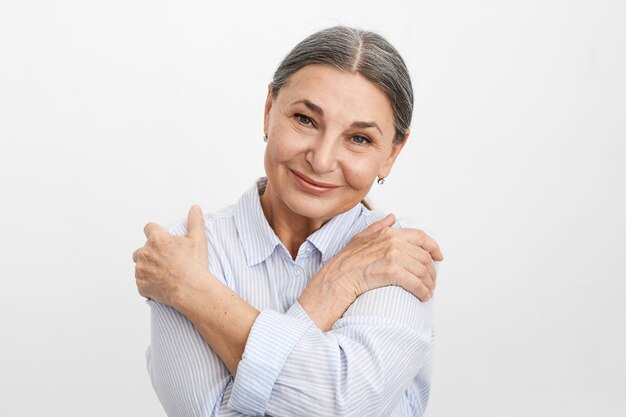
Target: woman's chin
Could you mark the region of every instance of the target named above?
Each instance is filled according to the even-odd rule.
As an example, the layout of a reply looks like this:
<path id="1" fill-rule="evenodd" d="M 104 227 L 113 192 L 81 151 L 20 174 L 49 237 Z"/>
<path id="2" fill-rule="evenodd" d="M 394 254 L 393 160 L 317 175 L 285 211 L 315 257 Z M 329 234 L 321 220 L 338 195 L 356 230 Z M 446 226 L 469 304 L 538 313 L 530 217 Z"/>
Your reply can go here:
<path id="1" fill-rule="evenodd" d="M 289 209 L 296 215 L 307 218 L 313 220 L 318 220 L 325 221 L 333 217 L 336 213 L 330 207 L 326 207 L 323 203 L 315 202 L 309 202 L 305 200 L 300 200 L 288 205 Z"/>
<path id="2" fill-rule="evenodd" d="M 345 202 L 324 201 L 323 199 L 311 198 L 300 196 L 293 196 L 296 198 L 289 199 L 292 201 L 284 201 L 285 204 L 293 214 L 313 220 L 319 221 L 323 223 L 335 216 L 349 210 L 361 201 Z"/>

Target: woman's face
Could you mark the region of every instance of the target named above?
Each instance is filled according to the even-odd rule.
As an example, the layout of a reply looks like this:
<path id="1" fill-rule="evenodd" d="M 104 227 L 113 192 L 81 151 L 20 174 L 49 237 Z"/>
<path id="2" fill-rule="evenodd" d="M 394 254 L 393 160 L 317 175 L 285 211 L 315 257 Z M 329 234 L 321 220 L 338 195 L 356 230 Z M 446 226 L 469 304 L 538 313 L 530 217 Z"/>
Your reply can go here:
<path id="1" fill-rule="evenodd" d="M 377 176 L 386 177 L 403 145 L 393 143 L 395 131 L 392 107 L 386 96 L 379 88 L 359 74 L 345 73 L 326 65 L 307 65 L 293 74 L 287 83 L 282 86 L 276 99 L 272 100 L 270 92 L 266 102 L 264 126 L 268 139 L 265 156 L 265 168 L 268 179 L 268 187 L 274 200 L 272 206 L 277 203 L 295 214 L 309 219 L 325 221 L 352 208 L 365 197 Z"/>

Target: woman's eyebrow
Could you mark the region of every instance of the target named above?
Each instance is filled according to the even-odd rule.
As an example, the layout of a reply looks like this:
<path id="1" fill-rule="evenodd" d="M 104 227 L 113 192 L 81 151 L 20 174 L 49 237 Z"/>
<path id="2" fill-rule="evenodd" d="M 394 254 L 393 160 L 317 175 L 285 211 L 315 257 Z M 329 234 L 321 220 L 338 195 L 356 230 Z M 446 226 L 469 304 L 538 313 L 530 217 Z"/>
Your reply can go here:
<path id="1" fill-rule="evenodd" d="M 297 104 L 303 104 L 313 112 L 319 115 L 320 116 L 324 116 L 324 113 L 321 107 L 315 104 L 309 100 L 307 99 L 302 99 L 304 100 L 299 100 L 292 103 L 292 105 Z"/>
<path id="2" fill-rule="evenodd" d="M 375 128 L 379 131 L 382 136 L 384 134 L 383 133 L 379 126 L 374 122 L 356 121 L 352 123 L 352 127 L 354 128 L 363 129 L 374 127 Z"/>

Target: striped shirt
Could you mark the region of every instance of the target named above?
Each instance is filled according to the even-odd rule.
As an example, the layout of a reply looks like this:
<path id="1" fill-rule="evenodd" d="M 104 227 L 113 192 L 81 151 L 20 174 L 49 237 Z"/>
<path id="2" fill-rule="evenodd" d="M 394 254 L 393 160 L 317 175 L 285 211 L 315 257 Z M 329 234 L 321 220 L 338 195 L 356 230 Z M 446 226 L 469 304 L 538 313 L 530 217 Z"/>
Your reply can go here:
<path id="1" fill-rule="evenodd" d="M 429 397 L 433 335 L 432 301 L 423 303 L 400 287 L 390 286 L 369 291 L 360 296 L 328 332 L 322 332 L 312 321 L 297 301 L 310 278 L 358 233 L 385 215 L 367 209 L 361 204 L 331 219 L 302 244 L 294 261 L 268 224 L 260 204 L 259 194 L 263 192 L 265 183 L 261 179 L 234 205 L 205 216 L 206 232 L 209 244 L 209 263 L 211 272 L 260 312 L 252 327 L 235 378 L 230 374 L 226 366 L 207 344 L 188 319 L 173 308 L 153 301 L 147 301 L 151 308 L 151 344 L 146 354 L 148 369 L 154 389 L 169 417 L 265 415 L 281 416 L 422 416 Z M 186 223 L 182 222 L 169 230 L 173 234 L 186 234 Z M 418 227 L 409 221 L 399 220 L 395 227 Z"/>

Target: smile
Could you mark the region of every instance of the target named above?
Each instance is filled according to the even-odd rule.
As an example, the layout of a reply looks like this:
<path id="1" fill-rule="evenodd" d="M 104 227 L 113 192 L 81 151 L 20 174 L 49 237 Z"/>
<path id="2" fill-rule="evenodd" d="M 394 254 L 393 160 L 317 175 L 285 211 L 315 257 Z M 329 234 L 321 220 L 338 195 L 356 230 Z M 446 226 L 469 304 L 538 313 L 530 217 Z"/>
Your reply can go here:
<path id="1" fill-rule="evenodd" d="M 302 190 L 315 194 L 322 194 L 336 188 L 339 188 L 339 186 L 331 184 L 317 182 L 295 171 L 291 170 L 294 175 L 296 182 Z"/>

